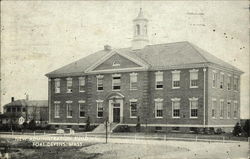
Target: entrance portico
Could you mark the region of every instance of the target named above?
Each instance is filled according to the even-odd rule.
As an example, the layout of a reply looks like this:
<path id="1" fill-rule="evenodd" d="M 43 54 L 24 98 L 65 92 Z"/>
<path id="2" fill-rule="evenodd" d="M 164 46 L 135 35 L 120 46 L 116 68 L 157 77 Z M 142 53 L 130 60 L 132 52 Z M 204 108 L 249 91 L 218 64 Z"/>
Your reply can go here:
<path id="1" fill-rule="evenodd" d="M 112 92 L 111 94 L 107 96 L 108 101 L 109 105 L 109 123 L 122 123 L 123 121 L 123 102 L 124 96 L 120 93 L 117 92 L 117 93 Z"/>

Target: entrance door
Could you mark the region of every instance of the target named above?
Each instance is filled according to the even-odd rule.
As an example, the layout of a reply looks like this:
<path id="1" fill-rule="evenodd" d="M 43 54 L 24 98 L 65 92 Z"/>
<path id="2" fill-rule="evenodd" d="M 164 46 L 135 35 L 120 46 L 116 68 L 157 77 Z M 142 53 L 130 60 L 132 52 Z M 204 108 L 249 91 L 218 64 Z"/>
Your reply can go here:
<path id="1" fill-rule="evenodd" d="M 118 123 L 122 123 L 123 121 L 123 100 L 121 99 L 118 99 L 114 100 L 109 100 L 109 122 L 111 123 L 115 122 Z"/>
<path id="2" fill-rule="evenodd" d="M 119 123 L 120 121 L 120 103 L 113 103 L 113 122 L 115 122 Z"/>

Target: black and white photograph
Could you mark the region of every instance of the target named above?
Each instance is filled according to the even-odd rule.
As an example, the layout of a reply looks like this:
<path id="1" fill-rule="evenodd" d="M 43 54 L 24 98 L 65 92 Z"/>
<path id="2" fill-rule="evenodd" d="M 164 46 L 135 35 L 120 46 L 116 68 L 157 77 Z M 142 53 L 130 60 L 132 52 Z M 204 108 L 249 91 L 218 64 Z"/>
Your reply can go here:
<path id="1" fill-rule="evenodd" d="M 0 159 L 250 159 L 250 153 L 250 83 L 249 72 L 250 68 L 249 41 L 250 32 L 249 17 L 249 1 L 208 1 L 197 0 L 175 1 L 152 1 L 148 0 L 128 1 L 70 1 L 64 0 L 32 1 L 12 1 L 2 0 L 1 5 L 1 57 L 0 140 Z"/>

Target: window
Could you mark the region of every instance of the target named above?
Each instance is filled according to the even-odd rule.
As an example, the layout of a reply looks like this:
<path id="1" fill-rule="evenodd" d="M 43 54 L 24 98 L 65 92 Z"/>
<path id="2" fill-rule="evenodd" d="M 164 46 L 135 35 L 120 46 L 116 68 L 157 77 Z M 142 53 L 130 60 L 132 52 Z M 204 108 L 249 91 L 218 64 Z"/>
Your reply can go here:
<path id="1" fill-rule="evenodd" d="M 60 116 L 60 102 L 56 101 L 54 103 L 55 110 L 54 114 L 55 118 L 59 118 Z"/>
<path id="2" fill-rule="evenodd" d="M 72 78 L 68 78 L 66 79 L 67 81 L 67 93 L 72 93 Z"/>
<path id="3" fill-rule="evenodd" d="M 162 118 L 163 116 L 163 99 L 158 99 L 160 98 L 156 99 L 155 100 L 155 117 L 158 118 Z"/>
<path id="4" fill-rule="evenodd" d="M 232 80 L 232 79 L 231 75 L 228 75 L 227 85 L 227 89 L 230 90 L 231 90 Z"/>
<path id="5" fill-rule="evenodd" d="M 189 98 L 190 102 L 190 118 L 197 118 L 198 116 L 198 98 L 196 98 L 192 97 L 194 98 Z"/>
<path id="6" fill-rule="evenodd" d="M 223 89 L 224 87 L 224 73 L 220 73 L 220 88 Z"/>
<path id="7" fill-rule="evenodd" d="M 136 26 L 136 35 L 140 35 L 140 25 L 138 23 Z"/>
<path id="8" fill-rule="evenodd" d="M 67 118 L 72 118 L 73 113 L 72 106 L 72 101 L 66 101 L 67 114 Z"/>
<path id="9" fill-rule="evenodd" d="M 190 88 L 198 88 L 198 70 L 193 69 L 193 70 L 188 71 L 190 72 Z"/>
<path id="10" fill-rule="evenodd" d="M 113 77 L 112 84 L 112 89 L 115 90 L 120 90 L 121 88 L 121 78 L 120 74 L 115 74 L 111 76 Z"/>
<path id="11" fill-rule="evenodd" d="M 234 79 L 234 90 L 236 90 L 237 91 L 239 87 L 239 80 L 237 76 L 235 76 Z"/>
<path id="12" fill-rule="evenodd" d="M 117 67 L 115 66 L 120 66 L 120 65 L 119 61 L 114 61 L 112 65 L 112 66 Z"/>
<path id="13" fill-rule="evenodd" d="M 60 93 L 60 79 L 55 79 L 55 93 Z"/>
<path id="14" fill-rule="evenodd" d="M 172 87 L 173 89 L 180 88 L 180 71 L 172 71 Z"/>
<path id="15" fill-rule="evenodd" d="M 231 116 L 231 101 L 228 101 L 227 104 L 227 118 L 230 118 Z"/>
<path id="16" fill-rule="evenodd" d="M 26 112 L 26 108 L 23 108 L 23 112 Z"/>
<path id="17" fill-rule="evenodd" d="M 172 117 L 175 118 L 180 118 L 180 99 L 179 98 L 170 99 L 172 100 Z"/>
<path id="18" fill-rule="evenodd" d="M 223 118 L 224 112 L 224 100 L 220 100 L 220 118 Z"/>
<path id="19" fill-rule="evenodd" d="M 212 87 L 215 88 L 217 87 L 217 72 L 215 71 L 213 71 L 213 77 L 212 75 L 213 78 Z"/>
<path id="20" fill-rule="evenodd" d="M 130 102 L 130 117 L 133 118 L 137 117 L 137 100 L 135 99 L 131 99 Z"/>
<path id="21" fill-rule="evenodd" d="M 78 102 L 79 104 L 79 116 L 80 118 L 84 118 L 85 116 L 85 101 L 80 101 Z"/>
<path id="22" fill-rule="evenodd" d="M 238 114 L 238 102 L 236 101 L 234 101 L 234 118 L 237 118 Z"/>
<path id="23" fill-rule="evenodd" d="M 137 73 L 131 73 L 130 76 L 130 90 L 136 90 L 137 88 Z"/>
<path id="24" fill-rule="evenodd" d="M 163 87 L 163 72 L 156 72 L 155 75 L 155 81 L 156 89 L 162 89 Z"/>
<path id="25" fill-rule="evenodd" d="M 105 76 L 101 75 L 98 75 L 97 78 L 97 91 L 103 91 L 104 87 L 103 89 L 103 77 Z"/>
<path id="26" fill-rule="evenodd" d="M 104 112 L 103 104 L 103 100 L 97 100 L 97 116 L 98 118 L 102 118 L 103 116 L 103 110 Z"/>
<path id="27" fill-rule="evenodd" d="M 211 114 L 214 119 L 215 117 L 215 108 L 217 107 L 217 103 L 216 99 L 212 99 L 212 105 Z"/>
<path id="28" fill-rule="evenodd" d="M 180 130 L 180 128 L 178 127 L 172 127 L 172 131 L 175 132 L 179 132 Z"/>
<path id="29" fill-rule="evenodd" d="M 85 90 L 84 91 L 85 83 L 85 77 L 79 77 L 79 92 L 84 92 Z"/>
<path id="30" fill-rule="evenodd" d="M 11 108 L 7 108 L 7 112 L 11 112 Z"/>

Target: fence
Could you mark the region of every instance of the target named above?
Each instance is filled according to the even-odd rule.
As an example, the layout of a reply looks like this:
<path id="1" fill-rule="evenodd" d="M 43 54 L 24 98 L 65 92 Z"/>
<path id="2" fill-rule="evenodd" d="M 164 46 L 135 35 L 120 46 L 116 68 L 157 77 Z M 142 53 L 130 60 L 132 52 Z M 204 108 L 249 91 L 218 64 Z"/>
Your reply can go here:
<path id="1" fill-rule="evenodd" d="M 241 141 L 230 140 L 225 138 L 225 136 L 217 136 L 217 138 L 212 138 L 200 136 L 184 137 L 170 137 L 166 135 L 152 135 L 132 134 L 128 135 L 118 134 L 108 134 L 107 138 L 110 139 L 128 139 L 136 141 L 137 140 L 149 140 L 168 141 L 181 141 L 200 142 L 215 142 L 226 143 L 239 142 Z M 27 135 L 35 137 L 35 136 L 40 137 L 45 136 L 49 136 L 68 137 L 79 137 L 87 139 L 89 138 L 93 139 L 106 138 L 106 135 L 103 133 L 91 133 L 87 132 L 81 133 L 77 133 L 73 135 L 71 134 L 64 134 L 46 133 L 45 131 L 42 133 L 38 133 L 34 132 L 32 133 L 12 132 L 1 132 L 1 134 L 5 134 L 5 135 L 10 137 L 13 136 L 18 136 Z M 249 143 L 249 148 L 250 146 L 250 137 L 248 137 L 246 141 Z"/>

